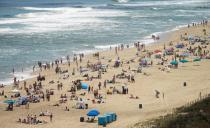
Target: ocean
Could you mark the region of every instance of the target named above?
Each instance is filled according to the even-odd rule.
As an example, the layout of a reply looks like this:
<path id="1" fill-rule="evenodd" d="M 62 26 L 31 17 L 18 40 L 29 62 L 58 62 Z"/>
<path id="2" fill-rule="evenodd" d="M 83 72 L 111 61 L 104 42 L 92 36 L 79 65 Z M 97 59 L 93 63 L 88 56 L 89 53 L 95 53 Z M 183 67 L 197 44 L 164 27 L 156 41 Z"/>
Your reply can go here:
<path id="1" fill-rule="evenodd" d="M 150 43 L 153 41 L 147 37 L 154 33 L 161 33 L 177 29 L 182 26 L 192 22 L 198 22 L 204 19 L 207 20 L 210 18 L 210 0 L 29 0 L 25 1 L 15 0 L 0 0 L 0 83 L 10 83 L 15 75 L 18 79 L 31 78 L 30 74 L 33 65 L 37 64 L 37 61 L 49 62 L 67 55 L 72 55 L 76 53 L 91 53 L 95 51 L 105 50 L 112 46 L 123 43 L 128 44 L 138 41 L 146 43 Z M 15 69 L 16 73 L 12 73 L 13 68 Z"/>

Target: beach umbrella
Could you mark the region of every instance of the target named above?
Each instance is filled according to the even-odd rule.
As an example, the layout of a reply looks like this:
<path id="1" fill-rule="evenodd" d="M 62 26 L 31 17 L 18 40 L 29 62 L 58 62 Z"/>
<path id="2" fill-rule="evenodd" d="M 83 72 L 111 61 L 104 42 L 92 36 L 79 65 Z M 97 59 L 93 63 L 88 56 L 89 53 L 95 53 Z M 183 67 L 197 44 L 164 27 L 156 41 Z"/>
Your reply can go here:
<path id="1" fill-rule="evenodd" d="M 157 53 L 161 52 L 161 50 L 156 50 L 153 52 Z"/>
<path id="2" fill-rule="evenodd" d="M 17 103 L 16 102 L 16 100 L 5 100 L 4 103 L 11 104 Z"/>
<path id="3" fill-rule="evenodd" d="M 83 83 L 82 81 L 81 86 L 81 88 L 84 89 L 88 89 L 88 84 L 87 83 Z"/>
<path id="4" fill-rule="evenodd" d="M 193 61 L 193 62 L 200 61 L 202 60 L 199 58 L 195 58 Z"/>
<path id="5" fill-rule="evenodd" d="M 171 61 L 170 64 L 175 65 L 179 64 L 178 63 L 177 61 Z"/>
<path id="6" fill-rule="evenodd" d="M 190 61 L 184 59 L 182 60 L 180 60 L 180 62 L 185 63 Z"/>
<path id="7" fill-rule="evenodd" d="M 154 55 L 162 55 L 162 52 L 159 52 Z"/>
<path id="8" fill-rule="evenodd" d="M 93 116 L 94 117 L 99 115 L 100 113 L 98 110 L 94 109 L 92 110 L 90 110 L 87 114 L 87 116 Z"/>

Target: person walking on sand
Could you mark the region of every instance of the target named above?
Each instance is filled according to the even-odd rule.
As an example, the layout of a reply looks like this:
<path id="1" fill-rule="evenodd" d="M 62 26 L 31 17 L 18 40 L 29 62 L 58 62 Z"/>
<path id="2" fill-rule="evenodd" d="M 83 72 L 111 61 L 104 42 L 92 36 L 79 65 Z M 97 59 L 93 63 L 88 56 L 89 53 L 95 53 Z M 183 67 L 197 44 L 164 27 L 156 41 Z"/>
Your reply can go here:
<path id="1" fill-rule="evenodd" d="M 51 112 L 50 117 L 50 122 L 52 122 L 53 114 Z"/>
<path id="2" fill-rule="evenodd" d="M 106 88 L 106 79 L 104 82 L 104 88 Z"/>
<path id="3" fill-rule="evenodd" d="M 89 87 L 88 85 L 88 93 L 90 93 L 91 89 L 90 85 Z"/>
<path id="4" fill-rule="evenodd" d="M 101 82 L 99 82 L 98 87 L 100 91 L 101 89 Z"/>
<path id="5" fill-rule="evenodd" d="M 164 98 L 165 96 L 163 91 L 162 96 L 164 100 Z"/>
<path id="6" fill-rule="evenodd" d="M 200 100 L 202 97 L 202 93 L 200 91 L 199 96 Z"/>

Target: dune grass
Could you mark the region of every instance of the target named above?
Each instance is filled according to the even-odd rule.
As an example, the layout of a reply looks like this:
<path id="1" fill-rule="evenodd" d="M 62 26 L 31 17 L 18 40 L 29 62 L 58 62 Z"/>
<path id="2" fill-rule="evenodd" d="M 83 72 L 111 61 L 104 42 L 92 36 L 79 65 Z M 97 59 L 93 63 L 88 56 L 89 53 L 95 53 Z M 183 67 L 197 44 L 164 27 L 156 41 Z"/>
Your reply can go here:
<path id="1" fill-rule="evenodd" d="M 198 101 L 181 107 L 176 109 L 176 111 L 172 114 L 167 114 L 166 116 L 162 116 L 157 119 L 153 119 L 142 123 L 137 123 L 131 128 L 210 128 L 210 96 L 208 96 L 204 98 L 199 100 Z"/>

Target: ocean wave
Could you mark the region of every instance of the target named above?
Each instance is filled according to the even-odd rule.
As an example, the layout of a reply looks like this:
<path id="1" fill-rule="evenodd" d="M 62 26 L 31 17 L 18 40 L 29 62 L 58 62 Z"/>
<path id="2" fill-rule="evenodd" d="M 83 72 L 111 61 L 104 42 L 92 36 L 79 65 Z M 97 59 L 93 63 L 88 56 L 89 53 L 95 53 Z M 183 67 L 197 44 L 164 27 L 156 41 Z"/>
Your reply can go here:
<path id="1" fill-rule="evenodd" d="M 86 55 L 89 54 L 94 53 L 100 51 L 95 49 L 89 50 L 85 49 L 87 50 L 83 49 L 85 50 L 74 50 L 72 51 L 74 55 L 75 54 L 81 54 L 82 53 Z"/>
<path id="2" fill-rule="evenodd" d="M 0 80 L 0 84 L 9 85 L 13 83 L 13 78 L 6 78 L 8 79 Z"/>
<path id="3" fill-rule="evenodd" d="M 94 9 L 90 7 L 82 8 L 63 7 L 59 8 L 45 8 L 27 7 L 23 7 L 20 9 L 29 10 L 37 10 L 34 12 L 26 13 L 17 15 L 13 18 L 1 18 L 0 21 L 0 25 L 4 25 L 15 24 L 23 25 L 23 27 L 17 28 L 9 27 L 5 28 L 1 28 L 0 33 L 37 33 L 53 31 L 58 31 L 75 30 L 79 30 L 87 28 L 96 29 L 100 28 L 99 27 L 99 26 L 103 26 L 112 27 L 112 23 L 117 22 L 106 18 L 112 17 L 116 17 L 127 16 L 127 13 L 123 11 L 116 10 L 100 9 Z"/>
<path id="4" fill-rule="evenodd" d="M 111 46 L 112 48 L 118 46 L 120 44 L 113 44 L 111 45 L 96 45 L 95 48 L 98 49 L 105 50 L 110 48 Z"/>
<path id="5" fill-rule="evenodd" d="M 146 39 L 143 39 L 139 41 L 142 43 L 148 45 L 149 44 L 154 43 L 154 40 L 150 38 Z"/>
<path id="6" fill-rule="evenodd" d="M 21 81 L 29 79 L 36 77 L 37 77 L 37 75 L 33 75 L 31 74 L 32 72 L 31 68 L 32 69 L 31 67 L 30 69 L 28 68 L 23 71 L 25 72 L 15 72 L 14 74 L 10 73 L 10 77 L 6 78 L 8 79 L 0 80 L 0 84 L 9 85 L 13 83 L 14 76 L 15 78 L 16 76 L 17 80 L 20 80 Z"/>
<path id="7" fill-rule="evenodd" d="M 153 7 L 153 8 L 157 6 L 162 6 L 177 5 L 188 5 L 190 4 L 195 5 L 199 3 L 205 3 L 208 1 L 206 0 L 183 0 L 185 1 L 173 0 L 170 1 L 166 0 L 168 1 L 164 0 L 163 1 L 157 0 L 159 1 L 145 1 L 128 3 L 120 4 L 114 4 L 112 5 L 118 6 L 133 7 Z"/>
<path id="8" fill-rule="evenodd" d="M 174 16 L 178 17 L 194 17 L 194 15 L 186 14 L 179 14 Z"/>
<path id="9" fill-rule="evenodd" d="M 125 3 L 129 2 L 129 0 L 112 0 L 119 3 Z"/>
<path id="10" fill-rule="evenodd" d="M 180 9 L 182 10 L 175 10 L 175 12 L 179 12 L 188 14 L 189 13 L 209 13 L 205 10 L 186 10 Z"/>
<path id="11" fill-rule="evenodd" d="M 79 11 L 88 11 L 93 9 L 90 7 L 79 8 L 73 7 L 75 8 L 71 7 L 66 7 L 52 8 L 46 8 L 32 7 L 20 7 L 20 9 L 26 10 L 41 11 L 65 11 L 63 10 L 68 11 L 76 12 Z"/>

